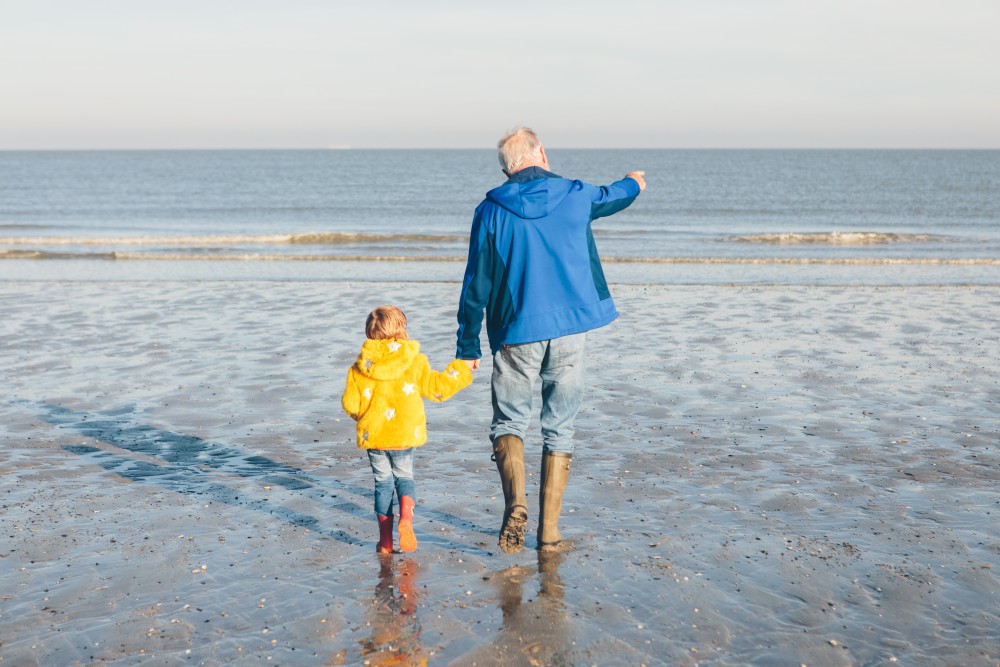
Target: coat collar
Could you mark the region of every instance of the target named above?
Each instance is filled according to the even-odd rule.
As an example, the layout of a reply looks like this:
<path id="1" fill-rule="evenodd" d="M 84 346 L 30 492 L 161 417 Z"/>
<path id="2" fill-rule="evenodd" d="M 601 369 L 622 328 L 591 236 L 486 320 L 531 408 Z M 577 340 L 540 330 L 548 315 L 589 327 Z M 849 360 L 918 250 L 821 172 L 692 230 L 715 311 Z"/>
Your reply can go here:
<path id="1" fill-rule="evenodd" d="M 518 183 L 523 183 L 541 178 L 562 178 L 554 173 L 537 166 L 531 166 L 516 172 L 509 177 L 505 184 Z"/>

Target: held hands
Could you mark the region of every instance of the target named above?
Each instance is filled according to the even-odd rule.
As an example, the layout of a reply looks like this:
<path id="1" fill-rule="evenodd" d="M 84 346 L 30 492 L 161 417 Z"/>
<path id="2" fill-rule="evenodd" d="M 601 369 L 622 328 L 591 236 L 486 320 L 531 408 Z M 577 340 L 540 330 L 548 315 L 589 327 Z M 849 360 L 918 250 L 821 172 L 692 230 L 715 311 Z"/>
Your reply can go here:
<path id="1" fill-rule="evenodd" d="M 462 361 L 468 366 L 470 370 L 477 370 L 480 366 L 480 359 L 463 359 Z"/>
<path id="2" fill-rule="evenodd" d="M 645 171 L 633 171 L 626 174 L 626 178 L 631 178 L 638 183 L 640 188 L 640 193 L 646 189 L 646 183 L 643 177 L 644 177 Z"/>

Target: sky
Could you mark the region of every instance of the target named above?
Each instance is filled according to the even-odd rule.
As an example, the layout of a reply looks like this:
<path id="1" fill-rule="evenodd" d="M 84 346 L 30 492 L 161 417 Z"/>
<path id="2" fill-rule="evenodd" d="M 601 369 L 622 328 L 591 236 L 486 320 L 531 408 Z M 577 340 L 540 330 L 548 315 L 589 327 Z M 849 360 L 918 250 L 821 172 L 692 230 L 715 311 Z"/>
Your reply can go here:
<path id="1" fill-rule="evenodd" d="M 550 148 L 1000 148 L 1000 0 L 514 0 L 485 3 L 440 0 L 360 2 L 329 0 L 0 0 L 0 150 L 45 149 L 249 148 L 492 148 L 503 131 L 518 124 L 532 126 Z"/>

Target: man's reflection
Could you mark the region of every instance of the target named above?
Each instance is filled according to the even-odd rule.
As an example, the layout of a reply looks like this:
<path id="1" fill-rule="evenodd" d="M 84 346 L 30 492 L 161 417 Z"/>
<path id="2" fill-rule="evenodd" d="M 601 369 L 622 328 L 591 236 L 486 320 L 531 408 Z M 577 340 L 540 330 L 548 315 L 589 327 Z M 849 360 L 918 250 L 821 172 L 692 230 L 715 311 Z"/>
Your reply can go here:
<path id="1" fill-rule="evenodd" d="M 558 573 L 564 554 L 557 552 L 538 552 L 537 574 L 538 588 L 536 597 L 524 600 L 525 583 L 530 583 L 536 572 L 532 567 L 514 566 L 492 574 L 490 580 L 497 590 L 499 607 L 502 613 L 502 626 L 491 644 L 481 647 L 462 659 L 468 661 L 474 661 L 480 665 L 514 665 L 573 664 L 572 652 L 573 629 L 565 610 L 563 581 Z"/>

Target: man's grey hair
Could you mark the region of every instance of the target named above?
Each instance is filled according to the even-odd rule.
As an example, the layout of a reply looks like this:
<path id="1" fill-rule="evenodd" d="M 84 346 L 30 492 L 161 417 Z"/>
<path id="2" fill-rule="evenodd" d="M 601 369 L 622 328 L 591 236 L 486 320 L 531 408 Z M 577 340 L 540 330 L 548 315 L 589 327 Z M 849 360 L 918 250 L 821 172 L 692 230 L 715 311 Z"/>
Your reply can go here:
<path id="1" fill-rule="evenodd" d="M 522 164 L 538 157 L 542 148 L 542 144 L 536 133 L 528 127 L 521 126 L 508 131 L 498 142 L 498 159 L 503 170 L 509 174 L 516 172 Z"/>

